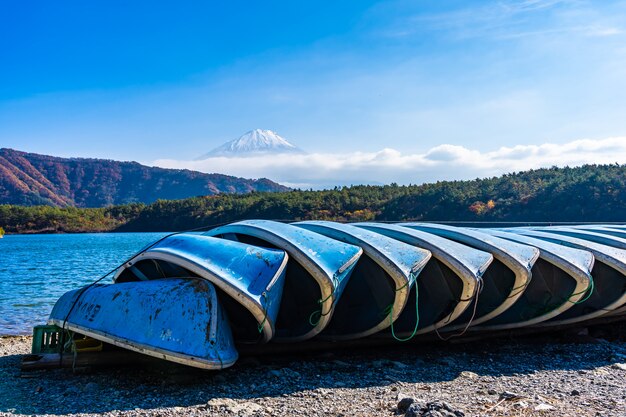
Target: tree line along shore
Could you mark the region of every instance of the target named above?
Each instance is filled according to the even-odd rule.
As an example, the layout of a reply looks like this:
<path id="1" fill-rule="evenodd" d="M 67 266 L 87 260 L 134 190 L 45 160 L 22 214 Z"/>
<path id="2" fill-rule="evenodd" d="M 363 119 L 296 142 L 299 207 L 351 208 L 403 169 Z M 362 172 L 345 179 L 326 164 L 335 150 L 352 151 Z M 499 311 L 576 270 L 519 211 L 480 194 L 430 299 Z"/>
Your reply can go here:
<path id="1" fill-rule="evenodd" d="M 419 185 L 401 185 L 337 187 L 331 190 L 295 190 L 284 192 L 257 192 L 194 197 L 180 200 L 158 200 L 151 204 L 136 203 L 96 208 L 0 205 L 0 226 L 8 233 L 144 232 L 190 230 L 250 218 L 286 220 L 383 221 L 502 222 L 626 222 L 626 165 L 612 164 L 575 167 L 538 169 L 489 178 L 463 181 L 442 181 Z"/>

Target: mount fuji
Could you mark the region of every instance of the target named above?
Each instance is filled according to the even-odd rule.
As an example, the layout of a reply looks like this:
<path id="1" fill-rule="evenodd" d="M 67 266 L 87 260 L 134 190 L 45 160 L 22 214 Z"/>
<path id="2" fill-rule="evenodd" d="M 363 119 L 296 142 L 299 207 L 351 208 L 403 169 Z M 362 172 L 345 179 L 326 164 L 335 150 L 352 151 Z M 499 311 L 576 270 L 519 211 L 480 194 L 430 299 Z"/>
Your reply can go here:
<path id="1" fill-rule="evenodd" d="M 228 142 L 197 158 L 199 160 L 220 156 L 232 157 L 243 156 L 251 156 L 263 154 L 300 153 L 306 153 L 271 130 L 255 129 L 246 133 L 237 139 Z"/>

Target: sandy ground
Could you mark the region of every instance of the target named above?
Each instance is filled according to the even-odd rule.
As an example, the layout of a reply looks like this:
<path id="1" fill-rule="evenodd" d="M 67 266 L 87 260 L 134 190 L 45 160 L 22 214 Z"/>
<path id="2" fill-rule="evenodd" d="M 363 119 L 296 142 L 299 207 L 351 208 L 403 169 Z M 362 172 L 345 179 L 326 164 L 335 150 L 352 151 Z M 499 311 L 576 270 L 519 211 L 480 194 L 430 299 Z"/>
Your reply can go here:
<path id="1" fill-rule="evenodd" d="M 30 337 L 0 337 L 0 415 L 56 414 L 154 416 L 186 415 L 273 416 L 294 415 L 327 416 L 531 416 L 626 416 L 626 324 L 614 324 L 609 327 L 586 329 L 579 335 L 571 332 L 538 337 L 511 338 L 452 344 L 405 344 L 400 346 L 338 350 L 290 355 L 244 357 L 232 368 L 218 372 L 199 371 L 158 361 L 149 365 L 72 370 L 66 369 L 20 372 L 21 355 L 30 353 Z"/>

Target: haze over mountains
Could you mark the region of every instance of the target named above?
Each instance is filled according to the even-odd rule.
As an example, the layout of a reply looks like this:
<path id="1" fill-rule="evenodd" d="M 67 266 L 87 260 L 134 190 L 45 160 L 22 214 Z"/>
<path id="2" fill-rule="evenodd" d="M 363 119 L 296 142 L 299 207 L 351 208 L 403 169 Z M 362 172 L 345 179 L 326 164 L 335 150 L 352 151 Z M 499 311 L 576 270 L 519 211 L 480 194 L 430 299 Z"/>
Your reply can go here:
<path id="1" fill-rule="evenodd" d="M 136 162 L 123 162 L 100 159 L 74 158 L 62 158 L 23 152 L 11 149 L 0 148 L 0 204 L 100 207 L 134 202 L 151 203 L 158 199 L 179 199 L 203 195 L 213 195 L 223 193 L 246 193 L 254 191 L 286 191 L 288 188 L 264 178 L 253 180 L 218 174 L 208 174 L 182 169 L 170 169 L 144 166 Z"/>

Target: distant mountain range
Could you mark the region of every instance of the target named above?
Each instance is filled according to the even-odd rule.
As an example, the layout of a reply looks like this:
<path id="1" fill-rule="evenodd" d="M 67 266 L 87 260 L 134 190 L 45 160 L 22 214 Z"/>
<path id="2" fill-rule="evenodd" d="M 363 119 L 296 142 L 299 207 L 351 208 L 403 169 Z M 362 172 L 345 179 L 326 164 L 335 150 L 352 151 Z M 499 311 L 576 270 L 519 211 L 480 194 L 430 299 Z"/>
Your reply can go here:
<path id="1" fill-rule="evenodd" d="M 225 193 L 246 193 L 254 191 L 285 191 L 289 189 L 265 178 L 254 180 L 218 174 L 209 174 L 186 170 L 168 169 L 144 166 L 136 162 L 123 162 L 99 159 L 73 158 L 62 158 L 23 152 L 0 147 L 0 204 L 99 207 L 137 202 L 150 203 L 158 199 L 180 199 L 195 196 Z"/>
<path id="2" fill-rule="evenodd" d="M 299 153 L 305 153 L 300 149 L 276 133 L 270 130 L 254 129 L 246 133 L 237 139 L 227 142 L 196 159 L 201 160 L 214 157 L 224 156 L 227 157 L 248 156 L 252 156 L 260 154 Z"/>

